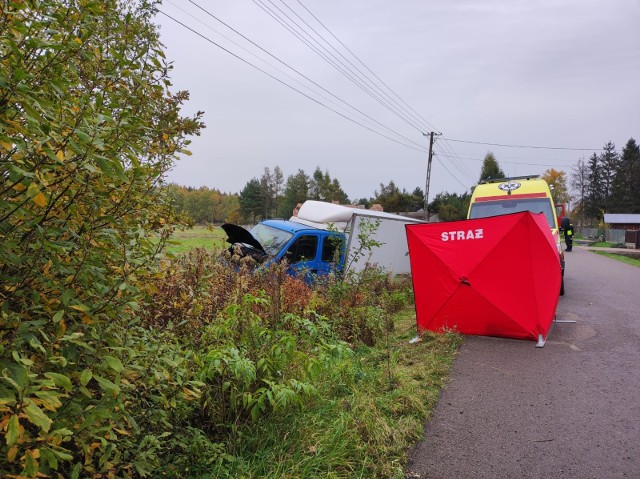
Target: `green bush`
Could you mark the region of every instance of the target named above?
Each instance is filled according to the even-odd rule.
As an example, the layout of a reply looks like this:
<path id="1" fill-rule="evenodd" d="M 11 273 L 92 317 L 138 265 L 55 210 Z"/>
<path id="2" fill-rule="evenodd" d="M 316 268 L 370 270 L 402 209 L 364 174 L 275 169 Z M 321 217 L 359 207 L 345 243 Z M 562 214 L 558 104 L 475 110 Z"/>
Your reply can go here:
<path id="1" fill-rule="evenodd" d="M 311 320 L 291 314 L 283 314 L 275 324 L 252 311 L 254 305 L 267 305 L 269 300 L 247 294 L 239 305 L 230 305 L 214 323 L 206 327 L 202 338 L 199 379 L 206 387 L 202 402 L 201 413 L 207 417 L 200 425 L 217 437 L 229 435 L 229 428 L 249 422 L 271 412 L 280 412 L 290 407 L 301 406 L 305 398 L 314 393 L 313 379 L 321 371 L 331 367 L 332 358 L 342 358 L 350 350 L 342 343 L 333 339 L 330 326 L 324 318 L 316 317 Z"/>
<path id="2" fill-rule="evenodd" d="M 152 400 L 135 396 L 150 386 L 145 371 L 146 345 L 155 338 L 135 326 L 144 283 L 155 270 L 155 259 L 176 223 L 168 200 L 157 187 L 176 156 L 187 144 L 186 136 L 199 133 L 199 118 L 181 118 L 178 111 L 188 95 L 169 91 L 168 69 L 151 16 L 154 8 L 145 2 L 16 1 L 8 0 L 0 10 L 0 244 L 0 431 L 0 469 L 3 475 L 70 477 L 145 475 L 155 461 L 141 445 L 147 434 L 135 421 L 139 403 Z M 167 395 L 177 378 L 172 374 L 173 380 L 158 387 Z M 175 352 L 161 351 L 157 357 L 176 357 Z"/>

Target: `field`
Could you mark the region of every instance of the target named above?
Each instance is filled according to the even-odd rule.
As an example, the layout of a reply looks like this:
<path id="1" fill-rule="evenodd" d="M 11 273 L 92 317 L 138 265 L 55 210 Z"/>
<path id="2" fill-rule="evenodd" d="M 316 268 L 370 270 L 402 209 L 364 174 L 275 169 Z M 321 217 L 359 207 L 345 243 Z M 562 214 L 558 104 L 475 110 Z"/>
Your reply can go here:
<path id="1" fill-rule="evenodd" d="M 189 229 L 176 231 L 166 249 L 168 253 L 177 254 L 181 254 L 189 251 L 195 248 L 203 248 L 211 251 L 223 249 L 225 245 L 226 236 L 223 230 L 218 226 L 195 226 Z"/>

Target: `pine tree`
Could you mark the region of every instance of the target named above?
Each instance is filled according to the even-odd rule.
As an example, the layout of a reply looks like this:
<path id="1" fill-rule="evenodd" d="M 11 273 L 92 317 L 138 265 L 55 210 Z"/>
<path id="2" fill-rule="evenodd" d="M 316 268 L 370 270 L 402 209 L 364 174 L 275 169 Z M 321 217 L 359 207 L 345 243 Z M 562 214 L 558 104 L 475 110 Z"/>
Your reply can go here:
<path id="1" fill-rule="evenodd" d="M 309 196 L 309 188 L 310 180 L 307 174 L 300 168 L 295 175 L 291 175 L 287 178 L 285 188 L 284 187 L 282 210 L 285 216 L 292 214 L 293 210 L 297 204 L 305 201 Z"/>
<path id="2" fill-rule="evenodd" d="M 331 194 L 330 201 L 336 201 L 340 204 L 349 204 L 349 199 L 347 195 L 343 190 L 337 178 L 334 178 L 331 182 Z"/>
<path id="3" fill-rule="evenodd" d="M 619 156 L 615 149 L 615 145 L 611 142 L 608 142 L 604 147 L 599 159 L 601 175 L 603 200 L 602 198 L 602 210 L 609 213 L 609 204 L 611 200 L 613 179 L 617 170 L 619 161 Z"/>
<path id="4" fill-rule="evenodd" d="M 585 217 L 592 222 L 598 222 L 602 219 L 604 204 L 605 191 L 602 179 L 602 167 L 600 163 L 600 158 L 595 153 L 589 158 L 587 166 L 587 183 L 585 199 Z"/>
<path id="5" fill-rule="evenodd" d="M 319 166 L 317 166 L 312 175 L 311 180 L 309 184 L 309 199 L 323 201 L 327 200 L 328 195 L 330 188 L 330 178 L 328 172 L 323 173 Z"/>
<path id="6" fill-rule="evenodd" d="M 273 181 L 274 203 L 274 214 L 276 218 L 279 214 L 279 203 L 281 203 L 281 195 L 283 191 L 284 180 L 284 176 L 282 171 L 279 166 L 276 165 L 274 168 L 272 177 Z"/>
<path id="7" fill-rule="evenodd" d="M 260 183 L 262 200 L 262 218 L 271 218 L 275 203 L 274 181 L 274 177 L 269 168 L 265 166 L 263 175 L 260 179 Z"/>
<path id="8" fill-rule="evenodd" d="M 640 148 L 632 137 L 623 149 L 612 181 L 611 196 L 609 211 L 616 213 L 640 213 Z"/>
<path id="9" fill-rule="evenodd" d="M 254 224 L 257 222 L 257 216 L 263 212 L 263 196 L 261 184 L 257 178 L 252 178 L 245 186 L 239 194 L 239 199 L 240 211 L 246 219 L 251 219 Z"/>
<path id="10" fill-rule="evenodd" d="M 492 152 L 488 152 L 484 159 L 480 176 L 479 181 L 480 182 L 491 179 L 496 179 L 505 178 L 506 176 L 500 167 Z"/>

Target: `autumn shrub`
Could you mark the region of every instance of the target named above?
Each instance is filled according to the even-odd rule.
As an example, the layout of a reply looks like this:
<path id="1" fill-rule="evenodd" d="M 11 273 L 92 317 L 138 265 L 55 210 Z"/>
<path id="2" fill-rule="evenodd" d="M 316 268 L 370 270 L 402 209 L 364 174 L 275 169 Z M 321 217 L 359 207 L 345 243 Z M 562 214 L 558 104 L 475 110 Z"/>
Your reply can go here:
<path id="1" fill-rule="evenodd" d="M 156 259 L 177 220 L 161 187 L 163 176 L 186 145 L 188 136 L 200 132 L 199 114 L 191 118 L 180 117 L 180 109 L 188 94 L 170 91 L 169 71 L 152 18 L 155 9 L 151 3 L 108 0 L 102 2 L 8 1 L 0 5 L 0 435 L 0 467 L 3 477 L 122 477 L 147 474 L 159 460 L 141 444 L 152 439 L 140 407 L 180 411 L 190 389 L 185 374 L 173 372 L 160 383 L 154 376 L 182 356 L 180 349 L 164 347 L 154 353 L 147 351 L 164 340 L 155 333 L 135 326 L 146 280 L 156 272 Z M 163 404 L 159 397 L 174 398 Z M 152 395 L 137 396 L 148 390 Z"/>
<path id="2" fill-rule="evenodd" d="M 199 248 L 165 264 L 161 273 L 156 274 L 148 287 L 149 299 L 141 313 L 144 325 L 161 328 L 171 323 L 186 336 L 190 336 L 197 342 L 204 326 L 211 324 L 224 309 L 231 305 L 238 304 L 246 294 L 258 295 L 262 291 L 270 301 L 255 303 L 252 308 L 255 313 L 275 324 L 284 314 L 293 314 L 309 318 L 316 314 L 326 317 L 340 339 L 353 343 L 362 342 L 371 346 L 383 336 L 386 328 L 391 327 L 387 320 L 388 314 L 400 310 L 413 300 L 410 278 L 395 277 L 376 267 L 370 267 L 347 278 L 331 276 L 312 283 L 300 275 L 292 277 L 286 264 L 271 263 L 267 267 L 244 261 L 232 261 L 227 253 L 211 253 Z"/>
<path id="3" fill-rule="evenodd" d="M 197 248 L 170 261 L 163 262 L 162 268 L 152 277 L 146 286 L 147 300 L 140 313 L 143 322 L 146 326 L 160 329 L 171 325 L 185 337 L 189 336 L 197 342 L 205 326 L 212 323 L 227 307 L 240 303 L 247 294 L 259 295 L 263 293 L 269 298 L 268 302 L 255 302 L 252 307 L 255 313 L 263 316 L 276 323 L 283 314 L 290 313 L 301 315 L 305 310 L 313 293 L 312 287 L 301 279 L 287 274 L 287 265 L 274 263 L 264 267 L 258 267 L 255 263 L 244 261 L 232 261 L 227 252 L 209 252 L 203 249 Z"/>

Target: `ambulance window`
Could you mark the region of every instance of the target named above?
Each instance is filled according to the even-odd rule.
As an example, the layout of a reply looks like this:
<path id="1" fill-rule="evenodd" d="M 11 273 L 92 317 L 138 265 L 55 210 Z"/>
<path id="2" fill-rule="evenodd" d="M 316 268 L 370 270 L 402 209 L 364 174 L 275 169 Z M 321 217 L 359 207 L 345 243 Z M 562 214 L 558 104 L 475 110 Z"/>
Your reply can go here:
<path id="1" fill-rule="evenodd" d="M 544 213 L 550 228 L 555 228 L 555 221 L 554 210 L 549 200 L 545 198 L 535 198 L 533 199 L 514 199 L 494 201 L 476 202 L 472 204 L 469 217 L 470 219 L 483 218 L 527 211 L 534 213 Z"/>

